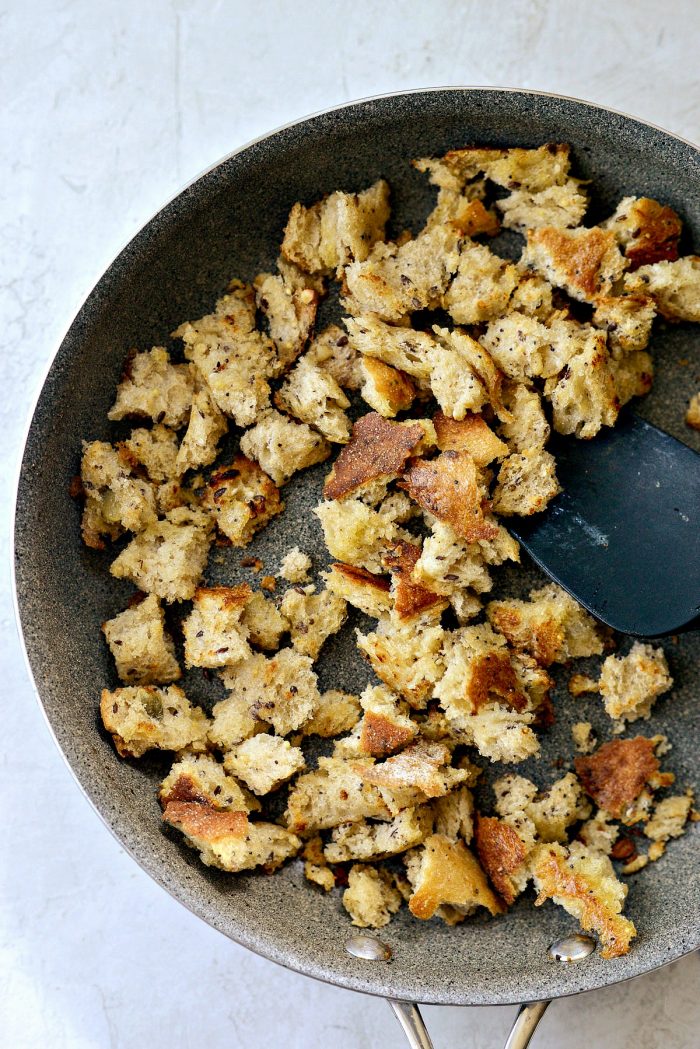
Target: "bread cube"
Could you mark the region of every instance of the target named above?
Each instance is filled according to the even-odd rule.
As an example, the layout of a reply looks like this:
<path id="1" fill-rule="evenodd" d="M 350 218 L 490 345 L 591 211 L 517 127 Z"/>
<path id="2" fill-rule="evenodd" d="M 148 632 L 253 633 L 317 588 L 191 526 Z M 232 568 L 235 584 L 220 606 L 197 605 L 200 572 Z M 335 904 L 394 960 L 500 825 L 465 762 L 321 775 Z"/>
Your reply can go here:
<path id="1" fill-rule="evenodd" d="M 539 273 L 553 285 L 563 289 L 574 298 L 586 302 L 595 302 L 598 296 L 610 294 L 614 284 L 622 278 L 627 262 L 618 248 L 615 233 L 597 227 L 568 229 L 545 227 L 528 231 L 526 247 L 521 258 L 521 264 Z"/>
<path id="2" fill-rule="evenodd" d="M 276 347 L 278 359 L 276 369 L 278 373 L 285 371 L 297 358 L 303 350 L 312 332 L 318 305 L 323 289 L 323 282 L 311 279 L 293 263 L 282 259 L 277 262 L 279 273 L 261 273 L 254 280 L 257 308 L 266 316 L 270 335 Z"/>
<path id="3" fill-rule="evenodd" d="M 375 862 L 401 853 L 420 844 L 431 831 L 432 815 L 428 807 L 424 806 L 419 808 L 410 808 L 402 811 L 389 822 L 368 823 L 364 821 L 342 824 L 332 831 L 331 840 L 324 850 L 324 856 L 328 862 L 333 863 L 352 861 Z"/>
<path id="4" fill-rule="evenodd" d="M 360 370 L 360 355 L 352 344 L 346 332 L 334 323 L 326 328 L 313 339 L 304 358 L 321 368 L 333 378 L 342 389 L 358 390 L 362 384 L 362 376 Z"/>
<path id="5" fill-rule="evenodd" d="M 153 487 L 147 480 L 133 475 L 135 462 L 127 448 L 114 449 L 107 441 L 83 442 L 83 454 L 81 462 L 81 484 L 86 498 L 81 525 L 82 538 L 86 545 L 94 549 L 105 549 L 105 539 L 114 540 L 125 530 L 140 532 L 157 521 L 156 500 Z"/>
<path id="6" fill-rule="evenodd" d="M 588 207 L 588 196 L 577 179 L 568 179 L 565 183 L 548 187 L 534 193 L 527 190 L 515 189 L 506 197 L 496 201 L 496 206 L 501 213 L 503 226 L 524 233 L 531 229 L 546 228 L 563 228 L 579 226 Z"/>
<path id="7" fill-rule="evenodd" d="M 673 684 L 663 649 L 635 641 L 626 656 L 608 656 L 602 665 L 599 687 L 608 715 L 616 720 L 631 721 L 650 717 L 652 707 L 657 697 L 670 689 Z"/>
<path id="8" fill-rule="evenodd" d="M 209 721 L 203 710 L 189 702 L 184 692 L 176 684 L 163 688 L 152 686 L 130 686 L 110 691 L 104 688 L 101 693 L 100 710 L 104 727 L 112 736 L 115 747 L 120 756 L 138 758 L 151 749 L 179 751 L 186 747 L 205 750 Z"/>
<path id="9" fill-rule="evenodd" d="M 238 784 L 232 776 L 227 775 L 225 768 L 211 754 L 205 753 L 201 754 L 184 752 L 173 765 L 168 775 L 163 781 L 159 789 L 159 800 L 164 808 L 171 801 L 203 803 L 217 810 L 240 812 L 247 812 L 260 807 L 256 800 Z"/>
<path id="10" fill-rule="evenodd" d="M 468 147 L 449 151 L 443 158 L 425 158 L 412 162 L 419 171 L 428 173 L 432 183 L 442 187 L 459 190 L 478 176 L 483 175 L 503 188 L 522 188 L 534 193 L 555 185 L 561 185 L 566 182 L 570 165 L 570 146 L 566 144 L 547 144 L 533 149 L 513 148 L 509 149 L 497 148 Z"/>
<path id="11" fill-rule="evenodd" d="M 260 733 L 241 742 L 225 754 L 224 765 L 226 771 L 242 780 L 257 795 L 268 794 L 305 767 L 305 760 L 301 750 L 278 736 Z"/>
<path id="12" fill-rule="evenodd" d="M 344 600 L 332 591 L 324 590 L 317 594 L 309 594 L 292 587 L 286 592 L 281 605 L 281 611 L 290 624 L 291 641 L 295 650 L 315 660 L 327 638 L 340 630 L 347 617 L 346 604 Z"/>
<path id="13" fill-rule="evenodd" d="M 608 348 L 612 357 L 617 358 L 625 354 L 646 349 L 650 339 L 653 322 L 656 315 L 656 307 L 652 297 L 641 293 L 602 297 L 598 299 L 591 319 L 594 326 L 606 331 Z"/>
<path id="14" fill-rule="evenodd" d="M 493 507 L 496 512 L 505 516 L 517 515 L 526 516 L 542 511 L 553 498 L 562 491 L 556 476 L 556 461 L 550 453 L 541 447 L 521 453 L 513 453 L 503 460 L 499 469 L 496 486 L 493 493 Z"/>
<path id="15" fill-rule="evenodd" d="M 338 690 L 328 690 L 320 695 L 312 717 L 306 721 L 300 730 L 304 736 L 317 735 L 324 738 L 332 738 L 349 731 L 354 728 L 360 718 L 361 708 L 358 697 Z"/>
<path id="16" fill-rule="evenodd" d="M 117 388 L 116 402 L 107 414 L 110 421 L 117 421 L 133 416 L 142 416 L 177 430 L 186 423 L 191 406 L 194 388 L 193 374 L 189 365 L 172 365 L 166 348 L 155 347 L 149 351 L 131 353 L 127 358 L 122 379 Z"/>
<path id="17" fill-rule="evenodd" d="M 686 256 L 673 261 L 663 261 L 640 267 L 636 272 L 627 274 L 625 278 L 625 290 L 634 293 L 649 295 L 654 299 L 658 312 L 669 321 L 677 321 L 700 322 L 700 256 Z"/>
<path id="18" fill-rule="evenodd" d="M 456 323 L 465 325 L 482 323 L 505 312 L 510 298 L 520 278 L 516 266 L 491 252 L 487 246 L 467 242 L 460 253 L 458 267 L 453 280 L 443 297 L 442 304 Z"/>
<path id="19" fill-rule="evenodd" d="M 194 802 L 171 801 L 167 804 L 163 816 L 164 821 L 184 834 L 189 844 L 199 851 L 200 859 L 205 865 L 231 872 L 254 869 L 260 865 L 267 873 L 278 869 L 286 860 L 299 852 L 302 844 L 299 838 L 285 829 L 274 824 L 262 822 L 252 823 L 244 812 L 225 812 Z"/>
<path id="20" fill-rule="evenodd" d="M 206 564 L 212 536 L 213 525 L 208 515 L 200 510 L 179 507 L 166 514 L 164 518 L 149 526 L 139 533 L 117 557 L 110 567 L 111 574 L 118 578 L 127 578 L 142 590 L 156 595 L 167 602 L 191 599 L 201 579 Z"/>
<path id="21" fill-rule="evenodd" d="M 354 926 L 362 928 L 382 928 L 390 921 L 393 914 L 400 909 L 402 897 L 393 884 L 390 875 L 381 869 L 356 864 L 351 869 L 348 876 L 348 888 L 344 891 L 342 899 L 343 906 L 350 915 Z"/>
<path id="22" fill-rule="evenodd" d="M 246 701 L 252 716 L 271 724 L 278 735 L 284 736 L 302 726 L 312 715 L 320 700 L 316 676 L 312 669 L 312 660 L 290 648 L 286 648 L 269 658 L 256 652 L 243 662 L 222 673 L 222 680 L 233 696 Z"/>
<path id="23" fill-rule="evenodd" d="M 279 648 L 281 638 L 289 629 L 289 624 L 286 618 L 277 608 L 274 603 L 262 593 L 258 591 L 251 595 L 244 607 L 241 619 L 242 626 L 247 633 L 248 641 L 254 646 L 270 651 L 275 651 Z"/>
<path id="24" fill-rule="evenodd" d="M 202 497 L 202 505 L 210 511 L 221 533 L 229 539 L 234 546 L 241 547 L 248 545 L 256 533 L 266 526 L 270 519 L 283 511 L 284 505 L 278 489 L 273 481 L 256 462 L 243 456 L 236 456 L 230 465 L 219 468 L 210 478 Z"/>
<path id="25" fill-rule="evenodd" d="M 144 467 L 151 481 L 159 484 L 177 477 L 183 472 L 178 465 L 178 440 L 175 432 L 162 424 L 156 424 L 150 428 L 137 428 L 132 430 L 127 440 L 119 444 L 118 448 L 126 450 L 128 461 L 139 464 Z"/>
<path id="26" fill-rule="evenodd" d="M 302 584 L 309 582 L 309 573 L 312 567 L 312 561 L 308 554 L 303 552 L 297 547 L 292 547 L 285 555 L 281 563 L 279 573 L 281 577 L 291 583 Z"/>
<path id="27" fill-rule="evenodd" d="M 412 914 L 419 919 L 428 920 L 444 905 L 458 909 L 461 916 L 467 916 L 483 906 L 491 915 L 502 914 L 504 907 L 489 885 L 485 874 L 475 857 L 462 841 L 453 841 L 441 834 L 434 834 L 426 839 L 418 854 L 419 863 L 409 866 L 408 873 L 414 890 L 408 904 Z"/>
<path id="28" fill-rule="evenodd" d="M 602 228 L 612 231 L 623 249 L 631 270 L 664 260 L 672 261 L 678 259 L 678 243 L 682 230 L 682 223 L 678 215 L 670 208 L 651 198 L 626 197 L 621 200 L 612 216 L 601 224 Z"/>
<path id="29" fill-rule="evenodd" d="M 385 418 L 394 418 L 399 412 L 408 410 L 417 396 L 417 388 L 408 375 L 376 358 L 362 355 L 359 364 L 359 368 L 362 378 L 361 395 L 368 405 Z"/>
<path id="30" fill-rule="evenodd" d="M 192 610 L 182 623 L 184 639 L 186 666 L 213 668 L 236 665 L 251 656 L 251 651 L 247 641 L 247 631 L 242 622 L 242 615 L 251 595 L 251 589 L 246 583 L 233 587 L 198 587 L 194 593 Z"/>
<path id="31" fill-rule="evenodd" d="M 254 426 L 243 435 L 240 444 L 241 451 L 248 457 L 256 461 L 278 486 L 283 485 L 298 471 L 323 461 L 330 455 L 331 447 L 323 436 L 306 424 L 295 422 L 278 412 L 271 410 L 262 415 Z"/>
<path id="32" fill-rule="evenodd" d="M 102 625 L 102 631 L 113 655 L 120 680 L 127 684 L 140 685 L 169 683 L 181 678 L 181 670 L 177 660 L 173 641 L 166 630 L 163 610 L 156 595 L 151 594 Z"/>
<path id="33" fill-rule="evenodd" d="M 309 361 L 305 355 L 290 372 L 274 398 L 276 406 L 296 419 L 315 427 L 329 441 L 344 444 L 350 439 L 351 423 L 345 412 L 350 402 L 335 379 L 321 367 Z"/>
<path id="34" fill-rule="evenodd" d="M 200 382 L 194 394 L 188 425 L 177 453 L 176 472 L 181 474 L 190 469 L 196 469 L 211 464 L 217 457 L 221 438 L 225 436 L 228 430 L 227 419 L 215 402 L 206 383 Z"/>
<path id="35" fill-rule="evenodd" d="M 494 628 L 506 637 L 510 644 L 531 653 L 541 665 L 548 666 L 555 662 L 565 663 L 570 659 L 602 654 L 604 646 L 604 638 L 594 619 L 569 595 L 553 582 L 544 587 L 532 590 L 527 601 L 512 599 L 491 602 L 486 609 L 488 619 Z"/>
<path id="36" fill-rule="evenodd" d="M 368 634 L 357 633 L 357 647 L 366 657 L 378 677 L 393 691 L 401 695 L 413 709 L 423 709 L 432 696 L 436 684 L 444 670 L 441 653 L 445 632 L 429 609 L 421 617 L 403 622 L 391 616 L 382 616 L 379 620 L 376 630 Z"/>
<path id="37" fill-rule="evenodd" d="M 319 758 L 317 770 L 299 776 L 290 790 L 286 815 L 288 828 L 300 834 L 332 827 L 366 818 L 389 818 L 389 811 L 379 791 L 369 784 L 364 783 L 358 770 L 363 766 L 356 760 L 344 760 L 336 758 Z"/>

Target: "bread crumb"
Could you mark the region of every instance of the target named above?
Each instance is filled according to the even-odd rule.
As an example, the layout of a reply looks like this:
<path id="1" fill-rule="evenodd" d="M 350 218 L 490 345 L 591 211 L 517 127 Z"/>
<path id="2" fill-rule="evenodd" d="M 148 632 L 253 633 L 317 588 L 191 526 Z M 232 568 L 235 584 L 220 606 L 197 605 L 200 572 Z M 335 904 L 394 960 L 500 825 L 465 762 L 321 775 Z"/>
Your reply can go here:
<path id="1" fill-rule="evenodd" d="M 572 725 L 571 732 L 576 751 L 581 754 L 589 754 L 597 747 L 597 741 L 590 722 L 577 722 Z"/>
<path id="2" fill-rule="evenodd" d="M 312 566 L 311 558 L 296 546 L 288 550 L 281 563 L 279 573 L 282 578 L 291 583 L 307 583 Z"/>

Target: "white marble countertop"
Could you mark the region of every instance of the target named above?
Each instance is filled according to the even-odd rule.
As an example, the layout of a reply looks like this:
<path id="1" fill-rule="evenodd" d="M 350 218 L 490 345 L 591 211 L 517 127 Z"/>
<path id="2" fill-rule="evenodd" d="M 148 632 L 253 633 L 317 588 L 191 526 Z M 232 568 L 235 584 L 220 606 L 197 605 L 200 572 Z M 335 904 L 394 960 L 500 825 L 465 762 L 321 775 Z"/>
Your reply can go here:
<path id="1" fill-rule="evenodd" d="M 619 0 L 615 3 L 532 0 L 431 0 L 287 3 L 210 0 L 62 0 L 0 3 L 0 220 L 3 248 L 0 260 L 0 398 L 2 513 L 1 666 L 4 696 L 3 745 L 0 755 L 0 812 L 4 843 L 0 859 L 0 1048 L 7 1049 L 109 1047 L 121 1049 L 209 1046 L 364 1049 L 403 1044 L 386 1004 L 304 979 L 247 953 L 198 921 L 149 880 L 109 835 L 82 797 L 49 737 L 30 687 L 13 627 L 7 552 L 11 493 L 19 445 L 32 396 L 52 350 L 81 298 L 120 247 L 159 206 L 198 171 L 248 139 L 306 113 L 369 94 L 428 85 L 487 84 L 536 88 L 579 96 L 628 111 L 700 141 L 700 74 L 697 62 L 700 8 L 693 0 Z M 700 1038 L 699 958 L 692 957 L 631 984 L 557 1003 L 550 1010 L 533 1044 L 542 1049 L 662 1049 L 690 1049 Z M 513 1009 L 426 1009 L 437 1047 L 497 1047 L 503 1044 Z"/>

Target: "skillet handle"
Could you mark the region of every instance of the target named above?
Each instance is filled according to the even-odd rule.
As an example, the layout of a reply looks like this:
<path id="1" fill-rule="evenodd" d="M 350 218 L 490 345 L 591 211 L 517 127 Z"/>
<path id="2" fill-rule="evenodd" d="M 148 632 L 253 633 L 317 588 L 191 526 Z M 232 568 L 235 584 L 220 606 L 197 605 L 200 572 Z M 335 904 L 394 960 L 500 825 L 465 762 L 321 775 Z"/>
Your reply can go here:
<path id="1" fill-rule="evenodd" d="M 410 1049 L 434 1049 L 432 1042 L 417 1004 L 393 999 L 387 999 L 406 1037 Z M 549 1004 L 549 1000 L 540 1002 L 521 1004 L 504 1049 L 527 1049 L 535 1031 Z"/>

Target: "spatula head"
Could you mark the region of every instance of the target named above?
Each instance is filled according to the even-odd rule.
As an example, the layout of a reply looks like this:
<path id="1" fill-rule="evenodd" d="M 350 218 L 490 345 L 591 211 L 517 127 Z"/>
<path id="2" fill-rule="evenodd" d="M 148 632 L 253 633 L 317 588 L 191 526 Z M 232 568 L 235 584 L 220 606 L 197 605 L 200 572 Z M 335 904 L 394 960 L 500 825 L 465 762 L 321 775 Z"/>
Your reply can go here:
<path id="1" fill-rule="evenodd" d="M 621 418 L 617 426 L 588 441 L 556 435 L 549 446 L 557 461 L 557 473 L 563 490 L 541 514 L 509 520 L 509 529 L 541 567 L 599 620 L 617 630 L 634 636 L 653 637 L 675 632 L 692 624 L 700 614 L 700 456 L 682 443 L 630 412 Z"/>

